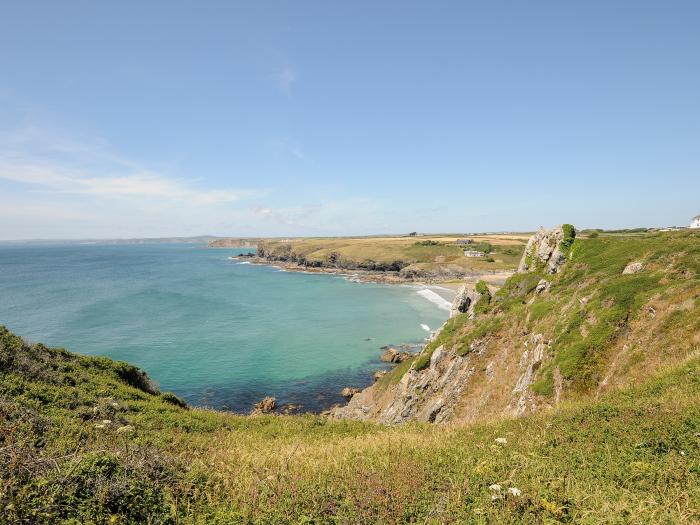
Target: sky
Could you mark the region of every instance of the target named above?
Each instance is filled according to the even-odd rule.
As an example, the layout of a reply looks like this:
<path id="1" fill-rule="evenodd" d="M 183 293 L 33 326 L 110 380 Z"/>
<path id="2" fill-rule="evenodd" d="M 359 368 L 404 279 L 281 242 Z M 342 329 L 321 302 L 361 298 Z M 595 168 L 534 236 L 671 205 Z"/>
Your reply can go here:
<path id="1" fill-rule="evenodd" d="M 566 222 L 582 227 L 615 228 L 688 224 L 700 210 L 700 2 L 631 0 L 541 1 L 230 1 L 0 2 L 0 239 L 106 238 L 198 235 L 249 236 L 338 235 L 420 232 L 525 231 Z"/>

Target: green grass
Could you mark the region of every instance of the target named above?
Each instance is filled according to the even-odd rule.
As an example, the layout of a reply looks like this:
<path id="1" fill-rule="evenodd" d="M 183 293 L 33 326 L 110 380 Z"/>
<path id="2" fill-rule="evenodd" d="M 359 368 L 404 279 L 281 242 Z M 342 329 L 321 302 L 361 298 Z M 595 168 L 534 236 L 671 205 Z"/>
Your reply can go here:
<path id="1" fill-rule="evenodd" d="M 700 362 L 697 358 L 664 372 L 642 385 L 603 396 L 598 401 L 574 401 L 556 411 L 518 419 L 470 426 L 434 426 L 425 424 L 388 427 L 351 421 L 335 422 L 316 416 L 243 417 L 175 406 L 143 384 L 132 385 L 119 374 L 124 366 L 104 359 L 78 357 L 63 351 L 25 345 L 7 331 L 1 331 L 0 434 L 0 512 L 6 523 L 176 523 L 180 524 L 277 523 L 662 523 L 687 524 L 700 521 L 700 440 Z M 498 482 L 504 489 L 495 501 L 488 486 Z M 503 495 L 508 486 L 520 489 L 519 497 Z M 495 443 L 501 437 L 508 439 L 505 445 Z M 98 429 L 105 418 L 113 422 Z"/>

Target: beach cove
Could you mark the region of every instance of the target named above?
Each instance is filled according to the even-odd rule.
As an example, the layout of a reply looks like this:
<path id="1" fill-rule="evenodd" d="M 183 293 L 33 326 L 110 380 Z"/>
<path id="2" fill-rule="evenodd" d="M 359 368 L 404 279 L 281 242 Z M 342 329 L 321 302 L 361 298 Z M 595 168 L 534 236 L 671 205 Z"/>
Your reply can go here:
<path id="1" fill-rule="evenodd" d="M 301 405 L 301 410 L 317 412 L 344 401 L 339 392 L 346 386 L 363 387 L 372 383 L 372 372 L 391 367 L 379 360 L 382 346 L 418 345 L 447 318 L 452 292 L 447 288 L 417 284 L 358 283 L 351 275 L 287 272 L 272 266 L 246 264 L 245 260 L 230 259 L 250 249 L 208 249 L 201 244 L 85 245 L 53 245 L 35 246 L 18 244 L 0 246 L 0 321 L 28 338 L 81 353 L 128 361 L 143 367 L 164 390 L 172 390 L 192 404 L 247 413 L 263 396 L 276 396 L 279 405 Z"/>

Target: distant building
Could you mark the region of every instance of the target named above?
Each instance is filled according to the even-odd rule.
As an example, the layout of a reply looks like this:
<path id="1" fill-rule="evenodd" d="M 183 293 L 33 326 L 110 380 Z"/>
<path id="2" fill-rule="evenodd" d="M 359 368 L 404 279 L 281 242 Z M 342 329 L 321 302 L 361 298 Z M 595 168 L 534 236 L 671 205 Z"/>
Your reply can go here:
<path id="1" fill-rule="evenodd" d="M 473 241 L 470 239 L 459 239 L 455 241 L 456 244 L 461 245 L 465 245 L 472 244 Z"/>
<path id="2" fill-rule="evenodd" d="M 483 257 L 484 253 L 479 251 L 473 250 L 465 250 L 464 252 L 464 256 L 467 257 Z"/>
<path id="3" fill-rule="evenodd" d="M 700 215 L 696 215 L 692 220 L 691 225 L 690 223 L 690 228 L 700 228 Z"/>

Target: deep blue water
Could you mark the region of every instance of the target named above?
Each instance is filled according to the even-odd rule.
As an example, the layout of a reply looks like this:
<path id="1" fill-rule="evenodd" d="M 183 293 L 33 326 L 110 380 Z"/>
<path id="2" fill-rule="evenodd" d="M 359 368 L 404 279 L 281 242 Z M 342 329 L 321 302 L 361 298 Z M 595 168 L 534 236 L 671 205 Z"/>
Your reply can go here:
<path id="1" fill-rule="evenodd" d="M 382 345 L 421 341 L 428 335 L 421 323 L 435 330 L 447 317 L 447 312 L 425 298 L 435 296 L 420 287 L 351 282 L 339 276 L 285 272 L 273 267 L 244 264 L 227 258 L 246 250 L 211 249 L 194 244 L 148 244 L 140 245 L 0 245 L 0 322 L 29 341 L 61 346 L 78 353 L 107 356 L 139 365 L 165 390 L 173 391 L 191 403 L 244 412 L 265 395 L 277 396 L 278 403 L 301 403 L 306 410 L 319 410 L 343 399 L 337 394 L 343 386 L 365 386 L 371 382 L 371 372 L 383 366 L 378 359 Z"/>

